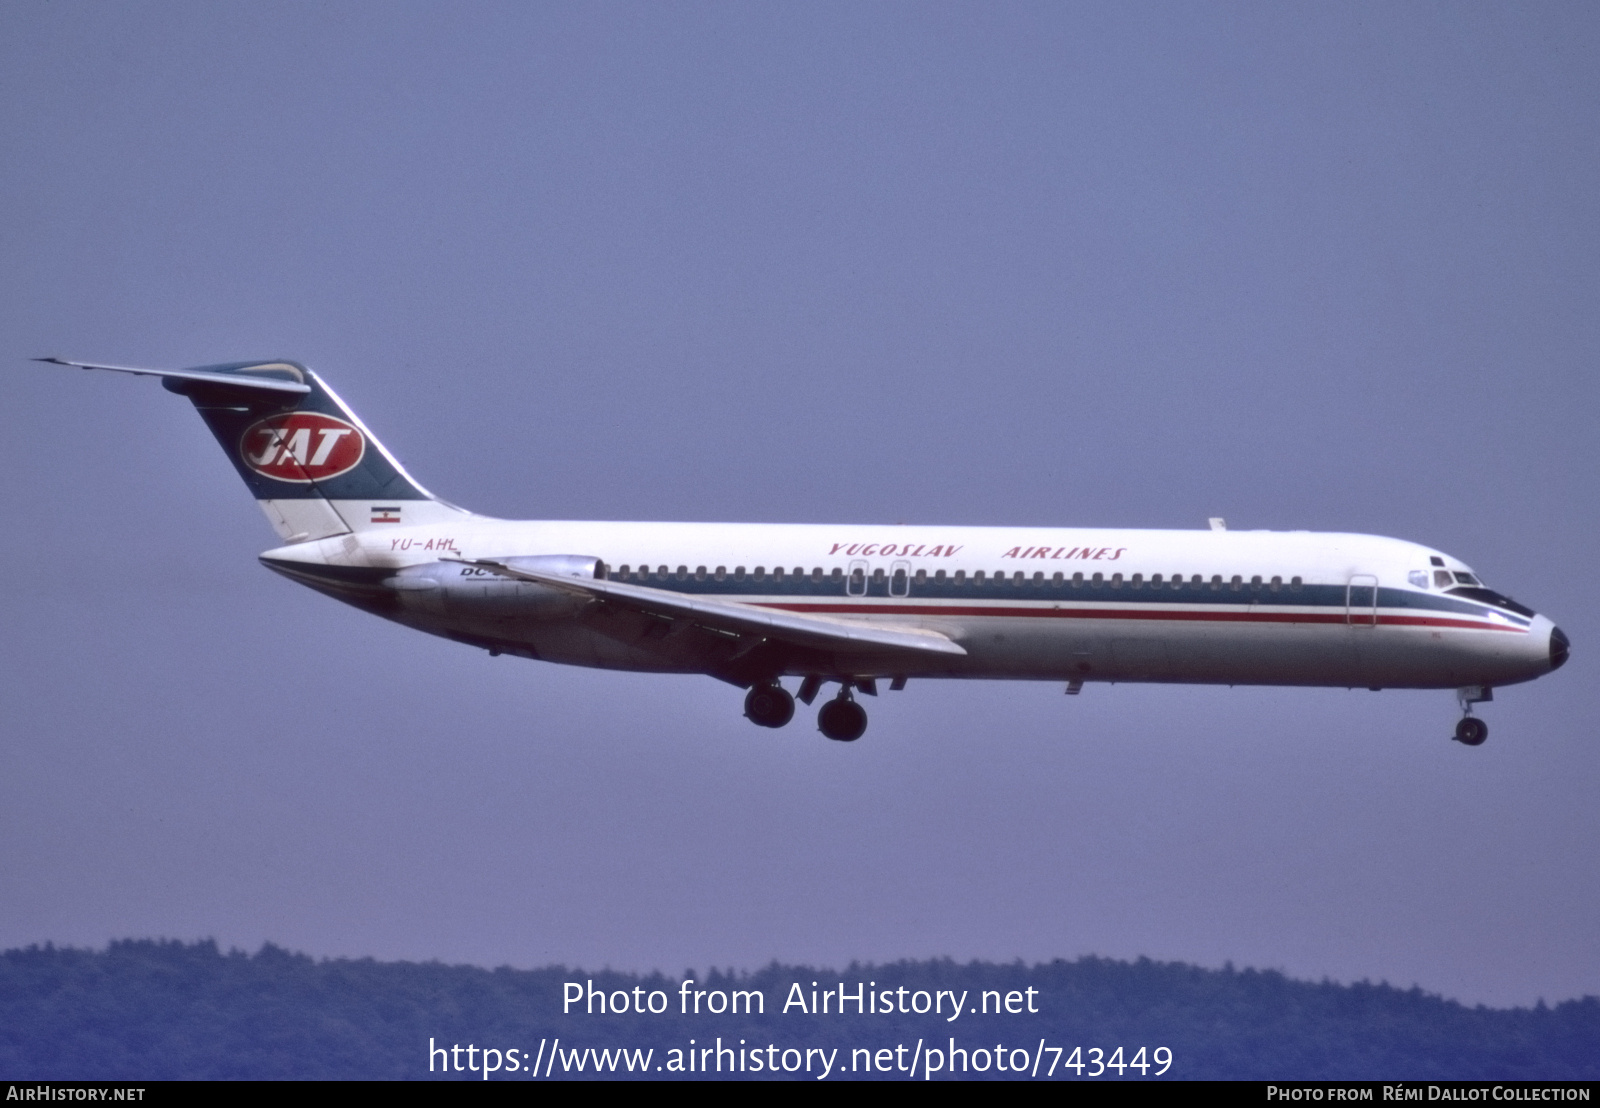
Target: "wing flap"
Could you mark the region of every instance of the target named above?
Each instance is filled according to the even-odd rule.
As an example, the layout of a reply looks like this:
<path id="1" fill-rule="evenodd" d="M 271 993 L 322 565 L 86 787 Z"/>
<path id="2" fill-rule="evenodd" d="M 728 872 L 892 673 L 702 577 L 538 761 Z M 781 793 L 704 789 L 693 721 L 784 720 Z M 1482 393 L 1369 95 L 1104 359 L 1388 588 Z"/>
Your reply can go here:
<path id="1" fill-rule="evenodd" d="M 649 614 L 689 620 L 706 629 L 726 634 L 758 635 L 809 647 L 862 650 L 887 648 L 928 655 L 965 656 L 966 650 L 943 635 L 924 629 L 888 627 L 798 614 L 741 603 L 682 595 L 674 592 L 601 579 L 570 576 L 516 565 L 517 559 L 448 559 L 486 568 L 505 576 L 525 580 L 616 604 Z"/>

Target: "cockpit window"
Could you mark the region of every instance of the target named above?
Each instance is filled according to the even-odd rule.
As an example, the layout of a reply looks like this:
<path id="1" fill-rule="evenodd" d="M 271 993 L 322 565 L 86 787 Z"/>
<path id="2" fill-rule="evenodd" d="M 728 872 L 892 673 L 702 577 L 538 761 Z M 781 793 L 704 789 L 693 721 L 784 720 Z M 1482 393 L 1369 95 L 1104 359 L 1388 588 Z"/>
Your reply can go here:
<path id="1" fill-rule="evenodd" d="M 1415 587 L 1424 589 L 1428 587 L 1429 579 L 1429 575 L 1427 571 L 1421 570 L 1414 570 L 1409 572 L 1408 579 L 1411 585 Z"/>
<path id="2" fill-rule="evenodd" d="M 1435 570 L 1433 574 L 1435 588 L 1447 588 L 1452 585 L 1453 581 L 1452 575 L 1449 571 L 1441 570 Z"/>
<path id="3" fill-rule="evenodd" d="M 1481 583 L 1473 574 L 1459 571 L 1454 573 L 1454 577 L 1459 584 L 1467 586 L 1481 586 Z"/>
<path id="4" fill-rule="evenodd" d="M 1535 617 L 1537 613 L 1523 605 L 1490 589 L 1479 587 L 1456 587 L 1448 590 L 1449 595 L 1456 596 L 1501 608 L 1529 618 Z M 1456 577 L 1472 577 L 1468 574 L 1457 574 Z"/>

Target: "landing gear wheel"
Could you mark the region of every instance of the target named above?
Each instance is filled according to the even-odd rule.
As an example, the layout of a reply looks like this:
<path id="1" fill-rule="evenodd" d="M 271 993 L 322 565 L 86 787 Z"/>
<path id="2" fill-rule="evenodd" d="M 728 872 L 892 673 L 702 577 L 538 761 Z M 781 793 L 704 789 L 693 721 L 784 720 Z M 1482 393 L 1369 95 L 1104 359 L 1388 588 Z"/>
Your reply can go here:
<path id="1" fill-rule="evenodd" d="M 758 725 L 770 728 L 781 728 L 792 719 L 795 709 L 794 698 L 778 684 L 753 686 L 747 695 L 745 701 L 745 716 Z"/>
<path id="2" fill-rule="evenodd" d="M 1454 740 L 1469 746 L 1477 746 L 1483 744 L 1488 735 L 1488 728 L 1485 722 L 1475 717 L 1469 716 L 1460 720 L 1455 728 Z"/>
<path id="3" fill-rule="evenodd" d="M 818 712 L 818 728 L 825 737 L 835 741 L 850 742 L 859 739 L 867 727 L 867 716 L 863 708 L 852 700 L 839 698 L 827 702 Z"/>

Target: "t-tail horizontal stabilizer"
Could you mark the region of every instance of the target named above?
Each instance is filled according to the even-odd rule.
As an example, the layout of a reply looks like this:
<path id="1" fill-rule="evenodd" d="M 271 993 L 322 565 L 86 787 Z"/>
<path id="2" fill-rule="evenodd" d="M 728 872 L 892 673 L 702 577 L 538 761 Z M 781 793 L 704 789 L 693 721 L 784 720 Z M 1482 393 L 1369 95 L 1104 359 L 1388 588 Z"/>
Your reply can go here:
<path id="1" fill-rule="evenodd" d="M 79 362 L 53 357 L 31 359 L 35 361 L 77 368 L 112 371 L 144 376 L 154 376 L 176 381 L 205 383 L 248 392 L 302 396 L 312 391 L 309 386 L 296 381 L 276 378 L 225 374 L 195 370 L 164 370 Z"/>

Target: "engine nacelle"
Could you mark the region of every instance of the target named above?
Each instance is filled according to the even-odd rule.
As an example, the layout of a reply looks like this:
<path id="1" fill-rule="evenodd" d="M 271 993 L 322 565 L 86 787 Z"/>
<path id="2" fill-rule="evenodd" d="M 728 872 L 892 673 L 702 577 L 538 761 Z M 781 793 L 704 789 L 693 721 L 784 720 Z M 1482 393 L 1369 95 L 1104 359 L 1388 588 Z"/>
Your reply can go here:
<path id="1" fill-rule="evenodd" d="M 510 578 L 491 569 L 458 562 L 434 562 L 404 568 L 383 582 L 395 591 L 403 608 L 435 615 L 521 620 L 559 619 L 572 616 L 589 602 L 586 597 L 534 582 Z M 605 564 L 594 557 L 563 555 L 495 558 L 509 567 L 565 576 L 596 578 L 605 576 Z"/>

